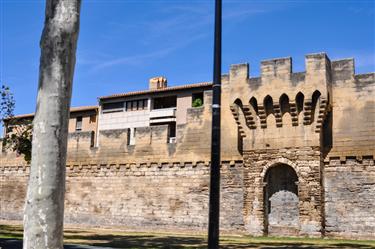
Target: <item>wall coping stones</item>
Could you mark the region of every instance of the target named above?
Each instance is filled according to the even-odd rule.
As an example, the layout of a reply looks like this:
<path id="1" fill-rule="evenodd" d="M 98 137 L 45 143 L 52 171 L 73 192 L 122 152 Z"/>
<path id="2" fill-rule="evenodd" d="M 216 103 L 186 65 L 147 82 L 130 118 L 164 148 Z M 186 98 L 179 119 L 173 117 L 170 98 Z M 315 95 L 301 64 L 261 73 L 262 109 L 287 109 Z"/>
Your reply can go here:
<path id="1" fill-rule="evenodd" d="M 161 169 L 176 168 L 190 168 L 205 167 L 207 168 L 211 165 L 209 161 L 204 161 L 175 161 L 153 162 L 101 162 L 97 163 L 93 162 L 88 163 L 76 162 L 67 162 L 66 167 L 67 173 L 78 173 L 83 172 L 90 173 L 88 172 L 94 173 L 102 170 L 115 172 L 120 171 L 123 169 L 129 170 L 134 169 L 150 168 L 152 167 Z M 30 170 L 30 165 L 14 165 L 10 166 L 0 166 L 0 171 L 2 172 L 7 171 L 12 172 L 21 171 L 25 172 Z M 226 167 L 243 167 L 243 160 L 223 160 L 221 164 L 221 168 Z"/>
<path id="2" fill-rule="evenodd" d="M 362 164 L 370 166 L 375 166 L 375 160 L 373 155 L 358 155 L 352 156 L 354 155 L 348 156 L 350 155 L 346 156 L 334 156 L 326 157 L 323 162 L 326 167 L 330 167 L 330 166 L 334 167 L 338 165 L 345 165 Z"/>

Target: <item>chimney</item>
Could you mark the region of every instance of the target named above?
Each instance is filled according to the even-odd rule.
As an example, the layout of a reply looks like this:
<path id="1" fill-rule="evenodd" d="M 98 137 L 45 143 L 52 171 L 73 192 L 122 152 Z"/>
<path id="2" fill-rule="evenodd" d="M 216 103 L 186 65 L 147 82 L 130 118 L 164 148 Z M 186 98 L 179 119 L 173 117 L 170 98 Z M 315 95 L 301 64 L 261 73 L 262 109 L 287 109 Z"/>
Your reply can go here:
<path id="1" fill-rule="evenodd" d="M 162 76 L 158 76 L 160 77 L 154 77 L 149 80 L 149 89 L 152 90 L 167 88 L 167 78 L 166 78 Z"/>

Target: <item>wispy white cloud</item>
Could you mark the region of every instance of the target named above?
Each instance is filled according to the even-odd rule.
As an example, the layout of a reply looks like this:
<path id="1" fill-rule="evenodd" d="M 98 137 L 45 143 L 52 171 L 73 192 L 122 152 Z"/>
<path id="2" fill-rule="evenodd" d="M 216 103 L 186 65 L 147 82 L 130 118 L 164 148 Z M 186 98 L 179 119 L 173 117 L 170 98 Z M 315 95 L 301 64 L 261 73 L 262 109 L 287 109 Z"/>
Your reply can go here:
<path id="1" fill-rule="evenodd" d="M 198 3 L 186 5 L 181 4 L 177 5 L 170 5 L 166 7 L 161 9 L 160 12 L 168 14 L 182 13 L 195 14 L 203 14 L 207 13 L 207 9 L 209 9 L 211 4 L 212 3 L 206 2 L 200 2 Z"/>
<path id="2" fill-rule="evenodd" d="M 93 51 L 89 50 L 85 49 L 87 50 L 79 50 L 78 49 L 76 59 L 77 57 L 76 64 L 79 66 L 83 66 L 92 67 L 102 62 L 103 61 L 110 59 L 112 57 L 108 54 L 100 51 Z"/>
<path id="3" fill-rule="evenodd" d="M 181 49 L 198 40 L 204 38 L 204 35 L 197 35 L 180 43 L 154 51 L 147 53 L 121 57 L 107 60 L 96 64 L 91 70 L 92 72 L 98 70 L 109 67 L 113 66 L 122 65 L 131 65 L 129 66 L 142 65 L 148 61 L 153 60 L 164 57 L 174 52 L 179 49 Z"/>
<path id="4" fill-rule="evenodd" d="M 78 55 L 77 58 L 76 64 L 79 65 L 94 65 L 98 63 L 99 61 L 96 59 L 91 59 L 85 58 L 81 55 Z"/>
<path id="5" fill-rule="evenodd" d="M 260 9 L 233 9 L 223 13 L 223 19 L 226 20 L 231 20 L 239 18 L 246 18 L 263 13 L 267 13 L 271 11 L 270 10 L 264 9 L 258 8 Z"/>
<path id="6" fill-rule="evenodd" d="M 188 36 L 192 33 L 196 34 L 206 32 L 207 28 L 213 26 L 214 18 L 214 10 L 212 4 L 199 1 L 194 4 L 184 5 L 186 4 L 173 5 L 167 6 L 157 10 L 151 17 L 149 16 L 143 20 L 138 21 L 137 25 L 131 24 L 123 24 L 126 28 L 141 29 L 146 29 L 143 42 L 148 45 L 148 41 L 153 40 L 157 37 L 173 35 L 177 38 L 176 34 L 184 33 Z M 223 20 L 228 23 L 233 22 L 243 21 L 252 16 L 276 11 L 280 9 L 280 5 L 274 4 L 256 4 L 256 5 L 240 1 L 242 2 L 226 3 L 223 9 Z M 117 23 L 114 25 L 121 28 L 121 24 Z"/>
<path id="7" fill-rule="evenodd" d="M 373 16 L 374 14 L 374 8 L 365 8 L 367 7 L 361 6 L 352 6 L 348 8 L 349 11 L 354 14 L 359 15 L 364 15 Z M 374 5 L 373 7 L 375 6 L 375 3 Z"/>
<path id="8" fill-rule="evenodd" d="M 141 54 L 135 55 L 116 58 L 105 61 L 98 63 L 93 67 L 91 71 L 94 71 L 105 68 L 118 65 L 137 65 L 141 64 L 145 61 L 147 60 L 154 59 L 165 56 L 173 51 L 174 49 L 172 46 L 171 48 L 167 48 L 156 51 L 155 51 L 148 53 Z"/>
<path id="9" fill-rule="evenodd" d="M 163 58 L 180 49 L 182 49 L 191 44 L 212 34 L 213 24 L 213 7 L 206 2 L 198 2 L 192 5 L 186 5 L 182 4 L 166 6 L 165 8 L 159 8 L 152 16 L 142 17 L 142 20 L 137 21 L 137 25 L 131 24 L 123 24 L 111 21 L 110 25 L 114 28 L 120 30 L 126 29 L 139 30 L 143 32 L 136 39 L 140 46 L 144 46 L 146 51 L 148 47 L 154 47 L 158 42 L 164 45 L 156 50 L 150 52 L 114 58 L 105 58 L 90 60 L 81 59 L 78 63 L 86 65 L 92 65 L 91 72 L 114 66 L 120 65 L 137 66 L 152 60 Z M 225 6 L 223 13 L 223 20 L 228 23 L 233 21 L 237 23 L 246 19 L 252 16 L 274 11 L 275 7 L 270 5 L 258 6 L 248 6 L 241 3 L 239 4 L 230 4 Z M 106 34 L 107 39 L 111 40 L 111 35 L 116 36 L 120 33 L 113 29 L 110 33 Z"/>

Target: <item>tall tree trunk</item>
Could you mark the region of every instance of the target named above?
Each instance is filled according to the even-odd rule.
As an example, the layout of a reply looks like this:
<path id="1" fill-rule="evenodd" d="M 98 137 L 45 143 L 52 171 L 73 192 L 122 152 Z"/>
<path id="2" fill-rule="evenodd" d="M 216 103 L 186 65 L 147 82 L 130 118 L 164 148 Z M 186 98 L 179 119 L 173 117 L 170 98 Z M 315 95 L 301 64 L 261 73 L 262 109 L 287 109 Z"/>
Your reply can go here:
<path id="1" fill-rule="evenodd" d="M 66 156 L 69 113 L 77 42 L 79 30 L 80 0 L 46 0 L 45 22 L 40 44 L 41 50 L 37 104 L 33 128 L 32 155 L 31 168 L 24 215 L 24 249 L 63 249 L 63 228 Z"/>

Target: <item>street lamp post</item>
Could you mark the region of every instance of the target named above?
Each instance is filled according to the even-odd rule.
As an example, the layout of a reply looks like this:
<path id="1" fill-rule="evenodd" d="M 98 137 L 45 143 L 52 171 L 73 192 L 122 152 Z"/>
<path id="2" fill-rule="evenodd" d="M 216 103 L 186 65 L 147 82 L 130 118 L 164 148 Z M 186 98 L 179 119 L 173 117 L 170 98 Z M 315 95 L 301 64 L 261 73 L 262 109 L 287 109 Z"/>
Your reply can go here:
<path id="1" fill-rule="evenodd" d="M 208 249 L 219 249 L 219 233 L 220 189 L 220 129 L 221 95 L 221 41 L 222 11 L 222 0 L 215 0 L 215 23 L 214 46 L 214 65 L 213 80 L 212 113 L 212 126 L 211 149 L 210 185 L 209 208 L 209 217 L 208 240 Z"/>

